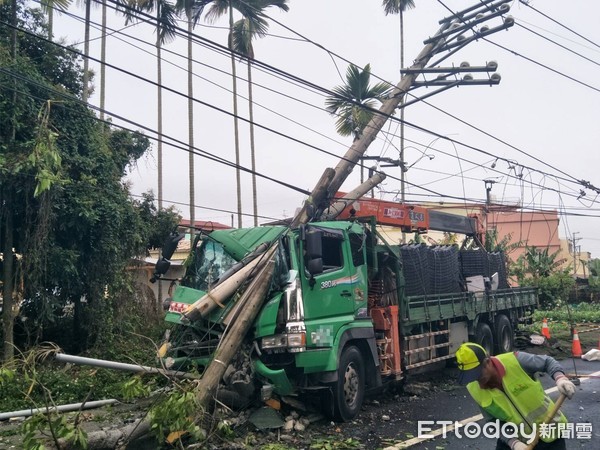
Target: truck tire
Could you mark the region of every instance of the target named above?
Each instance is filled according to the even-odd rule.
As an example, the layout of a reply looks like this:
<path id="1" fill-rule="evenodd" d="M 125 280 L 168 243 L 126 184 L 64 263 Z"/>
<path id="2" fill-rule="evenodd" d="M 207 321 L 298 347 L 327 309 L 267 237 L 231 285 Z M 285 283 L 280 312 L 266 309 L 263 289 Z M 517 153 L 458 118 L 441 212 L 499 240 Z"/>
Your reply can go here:
<path id="1" fill-rule="evenodd" d="M 486 322 L 479 322 L 476 329 L 475 339 L 476 343 L 480 344 L 487 352 L 489 355 L 493 355 L 494 345 L 494 340 L 491 328 Z"/>
<path id="2" fill-rule="evenodd" d="M 496 354 L 507 353 L 513 350 L 514 344 L 514 336 L 512 324 L 506 315 L 499 315 L 495 317 L 494 330 L 494 337 Z"/>
<path id="3" fill-rule="evenodd" d="M 364 359 L 359 349 L 355 346 L 350 346 L 345 348 L 342 352 L 338 369 L 338 381 L 334 384 L 333 395 L 333 405 L 334 419 L 343 422 L 351 420 L 359 413 L 364 399 L 365 389 L 365 380 Z"/>

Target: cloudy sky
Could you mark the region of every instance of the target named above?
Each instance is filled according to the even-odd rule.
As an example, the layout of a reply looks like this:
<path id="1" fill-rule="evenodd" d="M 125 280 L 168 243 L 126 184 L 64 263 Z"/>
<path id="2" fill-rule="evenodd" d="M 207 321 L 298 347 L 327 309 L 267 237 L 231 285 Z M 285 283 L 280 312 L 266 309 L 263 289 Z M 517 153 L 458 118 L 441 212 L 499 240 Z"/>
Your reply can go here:
<path id="1" fill-rule="evenodd" d="M 500 85 L 459 86 L 431 96 L 405 108 L 406 198 L 412 202 L 482 202 L 485 198 L 484 180 L 494 180 L 491 200 L 535 210 L 554 209 L 561 215 L 560 238 L 578 237 L 582 250 L 600 256 L 600 235 L 596 231 L 600 222 L 598 160 L 600 105 L 600 3 L 592 0 L 530 0 L 527 5 L 517 1 L 508 2 L 515 26 L 474 41 L 436 65 L 451 67 L 466 61 L 473 67 L 497 61 Z M 334 118 L 324 110 L 326 91 L 343 83 L 348 64 L 371 65 L 374 82 L 383 81 L 396 85 L 400 79 L 399 16 L 385 16 L 379 0 L 289 0 L 290 12 L 269 11 L 270 35 L 254 43 L 257 65 L 253 70 L 257 171 L 273 180 L 258 178 L 258 209 L 261 222 L 292 215 L 319 178 L 325 167 L 334 167 L 352 141 L 335 133 Z M 143 22 L 125 28 L 125 19 L 109 8 L 109 26 L 113 31 L 107 39 L 106 110 L 114 123 L 145 131 L 151 137 L 156 129 L 156 64 L 153 26 Z M 229 56 L 218 47 L 227 44 L 226 17 L 212 24 L 203 21 L 194 29 L 194 138 L 196 150 L 235 162 L 231 68 Z M 184 217 L 189 217 L 187 80 L 187 43 L 182 34 L 163 49 L 164 134 L 170 143 L 164 147 L 164 204 L 174 204 Z M 231 223 L 236 210 L 236 174 L 232 167 L 195 155 L 195 219 Z M 405 14 L 405 66 L 409 66 L 424 46 L 423 41 L 437 33 L 440 20 L 479 2 L 460 0 L 423 0 Z M 387 123 L 368 151 L 368 155 L 399 159 L 400 133 L 398 115 Z M 83 47 L 83 8 L 73 5 L 67 13 L 56 18 L 55 35 Z M 129 176 L 134 194 L 157 189 L 156 148 Z M 396 167 L 384 167 L 388 177 L 375 195 L 389 200 L 399 198 L 400 170 Z M 248 116 L 246 65 L 238 62 L 238 113 L 245 120 Z M 244 225 L 252 225 L 251 175 L 241 174 Z M 243 119 L 240 123 L 241 166 L 250 167 L 249 127 Z M 93 9 L 91 56 L 100 58 L 100 8 Z M 435 92 L 436 87 L 420 87 L 409 92 L 409 100 Z M 359 183 L 360 172 L 357 168 L 342 187 L 347 191 Z M 502 25 L 502 16 L 485 23 L 492 28 Z M 99 104 L 99 76 L 91 103 Z M 474 79 L 488 79 L 489 74 L 473 72 Z M 449 54 L 442 52 L 432 57 L 430 64 Z M 99 75 L 98 63 L 91 64 Z M 295 190 L 276 181 L 300 188 Z"/>

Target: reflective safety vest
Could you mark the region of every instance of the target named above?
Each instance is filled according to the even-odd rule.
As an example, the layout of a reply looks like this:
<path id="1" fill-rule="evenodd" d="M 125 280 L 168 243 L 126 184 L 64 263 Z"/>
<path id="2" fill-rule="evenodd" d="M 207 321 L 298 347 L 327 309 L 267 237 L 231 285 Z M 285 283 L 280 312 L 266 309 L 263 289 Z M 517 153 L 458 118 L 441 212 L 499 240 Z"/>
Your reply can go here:
<path id="1" fill-rule="evenodd" d="M 522 368 L 513 352 L 495 356 L 505 368 L 505 374 L 502 378 L 502 384 L 504 391 L 496 388 L 490 389 L 481 389 L 478 380 L 467 384 L 467 389 L 473 398 L 481 408 L 493 417 L 501 421 L 513 423 L 517 425 L 523 424 L 526 433 L 532 433 L 532 423 L 541 424 L 554 407 L 554 402 L 546 395 L 540 382 L 531 378 Z M 550 443 L 559 437 L 558 426 L 545 428 L 548 433 L 541 433 L 540 440 Z M 568 423 L 566 418 L 559 410 L 550 423 Z"/>

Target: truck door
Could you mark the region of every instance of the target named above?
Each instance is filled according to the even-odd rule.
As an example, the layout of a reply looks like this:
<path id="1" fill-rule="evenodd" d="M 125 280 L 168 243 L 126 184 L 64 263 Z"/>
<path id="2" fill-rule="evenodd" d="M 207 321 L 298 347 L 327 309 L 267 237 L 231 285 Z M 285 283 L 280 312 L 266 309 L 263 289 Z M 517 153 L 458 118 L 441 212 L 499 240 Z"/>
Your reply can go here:
<path id="1" fill-rule="evenodd" d="M 318 346 L 333 344 L 333 339 L 340 327 L 354 320 L 355 310 L 355 292 L 357 284 L 362 286 L 361 273 L 353 264 L 347 235 L 344 230 L 315 227 L 310 227 L 307 233 L 308 238 L 312 243 L 305 242 L 304 255 L 304 268 L 302 275 L 302 286 L 304 302 L 305 321 L 307 329 L 307 340 L 311 340 L 310 336 L 316 336 L 315 342 L 306 342 Z M 320 252 L 314 248 L 319 246 L 320 240 Z"/>

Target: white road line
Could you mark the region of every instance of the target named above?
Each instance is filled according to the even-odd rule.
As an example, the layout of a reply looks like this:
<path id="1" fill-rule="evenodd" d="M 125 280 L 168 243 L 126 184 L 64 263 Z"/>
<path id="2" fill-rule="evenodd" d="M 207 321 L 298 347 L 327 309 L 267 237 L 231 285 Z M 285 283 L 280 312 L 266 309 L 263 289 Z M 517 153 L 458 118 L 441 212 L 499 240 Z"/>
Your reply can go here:
<path id="1" fill-rule="evenodd" d="M 385 448 L 382 450 L 392 450 L 405 449 L 422 442 L 431 440 L 441 435 L 445 432 L 447 434 L 455 429 L 455 424 L 451 424 L 443 428 L 435 430 L 429 431 L 426 433 L 431 437 L 423 438 L 416 437 L 405 441 L 400 442 Z M 465 425 L 468 423 L 475 422 L 483 419 L 483 414 L 479 414 L 454 423 Z M 600 371 L 599 371 L 586 375 L 580 375 L 581 382 L 587 381 L 586 378 L 595 377 L 600 375 Z M 553 387 L 544 391 L 549 394 L 557 392 L 557 387 Z"/>

